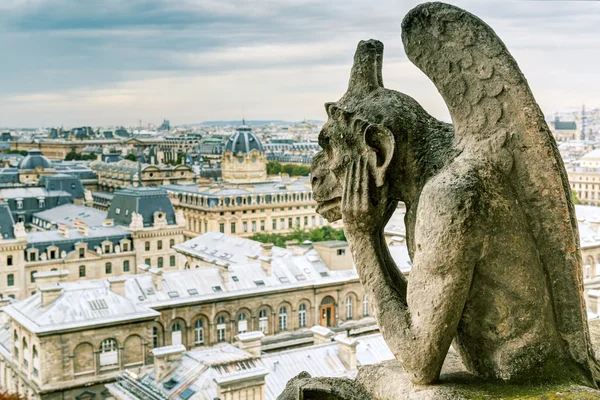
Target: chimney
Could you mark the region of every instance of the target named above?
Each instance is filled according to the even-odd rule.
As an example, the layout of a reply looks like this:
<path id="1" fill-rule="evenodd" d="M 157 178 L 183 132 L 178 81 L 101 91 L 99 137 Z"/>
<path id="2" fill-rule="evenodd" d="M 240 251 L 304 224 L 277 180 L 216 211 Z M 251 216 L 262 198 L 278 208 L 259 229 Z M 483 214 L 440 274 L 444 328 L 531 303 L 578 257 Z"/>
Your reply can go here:
<path id="1" fill-rule="evenodd" d="M 152 281 L 157 290 L 160 291 L 162 290 L 162 280 L 163 271 L 156 268 L 150 268 L 149 271 L 151 272 L 152 276 Z"/>
<path id="2" fill-rule="evenodd" d="M 229 263 L 221 261 L 217 261 L 216 264 L 218 267 L 219 274 L 223 282 L 226 282 L 230 280 L 229 273 Z"/>
<path id="3" fill-rule="evenodd" d="M 166 376 L 167 376 L 170 370 L 169 363 L 180 361 L 182 357 L 182 355 L 186 350 L 184 345 L 181 344 L 177 345 L 173 345 L 155 348 L 151 350 L 154 357 L 154 381 L 158 382 Z"/>
<path id="4" fill-rule="evenodd" d="M 143 272 L 148 272 L 150 270 L 150 266 L 149 266 L 145 264 L 142 264 L 138 266 L 138 270 L 145 271 Z"/>
<path id="5" fill-rule="evenodd" d="M 80 233 L 84 236 L 88 236 L 88 231 L 89 233 L 88 226 L 85 222 L 84 222 L 76 218 L 73 223 L 73 227 L 77 229 L 79 233 Z"/>
<path id="6" fill-rule="evenodd" d="M 261 256 L 261 258 L 260 256 L 261 266 L 263 270 L 267 276 L 271 276 L 272 274 L 272 261 L 271 257 Z"/>
<path id="7" fill-rule="evenodd" d="M 311 332 L 313 333 L 314 344 L 317 345 L 319 344 L 330 343 L 332 339 L 332 337 L 336 335 L 333 331 L 325 327 L 318 325 L 316 325 L 311 328 Z"/>
<path id="8" fill-rule="evenodd" d="M 344 364 L 349 370 L 355 370 L 357 367 L 357 353 L 356 349 L 358 342 L 356 339 L 350 338 L 345 335 L 337 335 L 334 339 L 338 344 L 339 356 L 341 360 Z"/>
<path id="9" fill-rule="evenodd" d="M 69 228 L 66 224 L 62 223 L 59 223 L 58 226 L 58 233 L 62 236 L 66 238 L 69 238 Z"/>
<path id="10" fill-rule="evenodd" d="M 41 303 L 42 307 L 45 307 L 61 296 L 63 292 L 63 287 L 58 284 L 53 284 L 55 285 L 50 285 L 39 287 L 39 289 L 41 296 Z"/>
<path id="11" fill-rule="evenodd" d="M 261 340 L 265 335 L 260 331 L 245 332 L 247 333 L 238 334 L 235 338 L 237 341 L 237 346 L 238 348 L 251 354 L 255 357 L 261 357 Z"/>
<path id="12" fill-rule="evenodd" d="M 247 252 L 246 256 L 248 260 L 248 263 L 251 263 L 255 261 L 259 258 L 259 255 L 252 254 L 248 254 Z"/>
<path id="13" fill-rule="evenodd" d="M 102 223 L 102 226 L 114 226 L 114 219 L 110 218 L 106 218 Z"/>
<path id="14" fill-rule="evenodd" d="M 274 247 L 273 243 L 263 243 L 261 244 L 262 250 L 262 255 L 266 257 L 272 257 L 273 252 L 272 251 L 273 245 Z"/>
<path id="15" fill-rule="evenodd" d="M 108 279 L 109 285 L 110 290 L 116 294 L 125 297 L 126 291 L 125 286 L 126 278 L 122 277 L 112 277 Z"/>
<path id="16" fill-rule="evenodd" d="M 51 285 L 55 285 L 62 282 L 66 282 L 69 272 L 68 270 L 61 270 L 57 271 L 43 272 L 38 272 L 34 274 L 35 281 L 38 288 Z"/>

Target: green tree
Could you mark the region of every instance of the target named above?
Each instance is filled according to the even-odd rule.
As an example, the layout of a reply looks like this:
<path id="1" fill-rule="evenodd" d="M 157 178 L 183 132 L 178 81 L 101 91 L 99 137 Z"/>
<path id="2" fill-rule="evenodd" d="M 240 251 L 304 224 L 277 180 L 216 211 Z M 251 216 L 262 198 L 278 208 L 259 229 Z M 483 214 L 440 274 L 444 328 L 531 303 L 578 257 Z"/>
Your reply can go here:
<path id="1" fill-rule="evenodd" d="M 307 240 L 313 242 L 317 242 L 333 240 L 339 240 L 346 241 L 346 238 L 343 229 L 335 229 L 329 226 L 324 226 L 322 227 L 318 227 L 308 231 L 306 230 L 297 229 L 292 232 L 287 234 L 267 233 L 258 233 L 251 236 L 250 239 L 263 243 L 272 243 L 276 246 L 281 247 L 285 247 L 285 241 L 296 240 L 300 243 L 302 243 Z"/>
<path id="2" fill-rule="evenodd" d="M 124 158 L 124 159 L 132 161 L 137 161 L 137 158 L 135 154 L 133 153 L 128 153 Z"/>
<path id="3" fill-rule="evenodd" d="M 277 161 L 269 161 L 267 164 L 267 175 L 276 175 L 280 173 L 285 173 L 291 176 L 308 176 L 310 173 L 310 166 L 303 165 L 297 164 L 282 164 Z"/>
<path id="4" fill-rule="evenodd" d="M 573 203 L 577 205 L 581 204 L 581 201 L 579 200 L 577 191 L 573 190 L 572 191 L 572 197 Z"/>

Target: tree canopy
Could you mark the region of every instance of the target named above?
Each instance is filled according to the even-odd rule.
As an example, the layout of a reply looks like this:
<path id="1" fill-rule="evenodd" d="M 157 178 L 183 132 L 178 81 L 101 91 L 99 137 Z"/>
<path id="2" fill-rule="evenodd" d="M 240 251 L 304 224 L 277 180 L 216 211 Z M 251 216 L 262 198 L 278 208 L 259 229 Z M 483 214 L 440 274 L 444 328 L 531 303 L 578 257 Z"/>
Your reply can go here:
<path id="1" fill-rule="evenodd" d="M 332 240 L 339 240 L 346 241 L 346 238 L 343 229 L 335 229 L 329 226 L 323 226 L 307 231 L 298 229 L 288 234 L 266 233 L 257 233 L 251 236 L 250 239 L 263 243 L 272 243 L 276 246 L 281 247 L 285 247 L 285 241 L 296 240 L 301 243 L 307 240 L 314 242 L 318 242 Z"/>

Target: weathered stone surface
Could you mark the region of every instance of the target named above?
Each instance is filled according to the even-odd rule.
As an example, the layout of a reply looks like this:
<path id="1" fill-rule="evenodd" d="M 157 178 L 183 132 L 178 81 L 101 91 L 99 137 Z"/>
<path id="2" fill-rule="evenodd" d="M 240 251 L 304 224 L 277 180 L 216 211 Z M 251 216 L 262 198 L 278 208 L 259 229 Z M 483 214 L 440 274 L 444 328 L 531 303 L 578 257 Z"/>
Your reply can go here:
<path id="1" fill-rule="evenodd" d="M 478 18 L 454 6 L 441 3 L 425 3 L 412 10 L 402 22 L 403 41 L 408 58 L 434 82 L 447 104 L 455 126 L 434 119 L 411 97 L 383 87 L 382 74 L 383 44 L 374 40 L 359 42 L 347 92 L 338 102 L 326 104 L 328 119 L 318 139 L 324 150 L 315 157 L 312 165 L 314 199 L 319 202 L 318 212 L 330 221 L 342 219 L 362 285 L 372 302 L 382 334 L 412 383 L 425 386 L 437 382 L 452 342 L 471 377 L 532 385 L 533 377 L 540 386 L 572 383 L 596 388 L 600 373 L 590 342 L 585 305 L 582 294 L 582 273 L 578 231 L 568 180 L 553 137 L 519 67 L 495 32 Z M 406 204 L 407 241 L 413 265 L 409 284 L 398 270 L 389 253 L 381 232 L 400 200 Z M 386 369 L 385 387 L 396 382 Z"/>

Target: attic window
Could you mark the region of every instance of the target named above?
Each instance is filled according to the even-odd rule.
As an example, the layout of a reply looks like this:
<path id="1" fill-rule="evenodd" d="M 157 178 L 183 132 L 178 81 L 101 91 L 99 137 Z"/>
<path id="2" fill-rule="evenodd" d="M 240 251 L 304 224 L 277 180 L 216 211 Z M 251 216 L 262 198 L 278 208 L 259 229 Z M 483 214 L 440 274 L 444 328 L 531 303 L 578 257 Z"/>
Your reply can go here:
<path id="1" fill-rule="evenodd" d="M 239 278 L 236 276 L 231 276 L 232 281 L 237 282 L 239 281 Z"/>
<path id="2" fill-rule="evenodd" d="M 168 295 L 172 298 L 177 298 L 179 297 L 179 293 L 176 291 L 170 291 L 172 292 L 168 292 Z"/>
<path id="3" fill-rule="evenodd" d="M 193 288 L 194 289 L 188 289 L 188 293 L 191 295 L 197 295 L 199 294 L 197 289 Z"/>
<path id="4" fill-rule="evenodd" d="M 321 277 L 325 277 L 329 276 L 328 273 L 329 272 L 320 272 Z"/>
<path id="5" fill-rule="evenodd" d="M 174 388 L 177 384 L 178 382 L 176 379 L 172 378 L 168 381 L 163 383 L 163 385 L 166 389 L 170 390 Z"/>
<path id="6" fill-rule="evenodd" d="M 193 390 L 189 388 L 187 388 L 181 393 L 179 397 L 184 400 L 187 400 L 191 398 L 196 392 Z"/>
<path id="7" fill-rule="evenodd" d="M 260 280 L 255 281 L 253 282 L 258 286 L 265 286 L 265 285 L 264 281 Z"/>
<path id="8" fill-rule="evenodd" d="M 222 292 L 222 290 L 221 286 L 213 286 L 212 288 L 214 292 Z"/>
<path id="9" fill-rule="evenodd" d="M 155 291 L 153 287 L 149 287 L 145 289 L 147 294 L 150 295 L 154 295 L 155 293 Z"/>
<path id="10" fill-rule="evenodd" d="M 295 276 L 298 281 L 303 281 L 307 279 L 304 275 L 297 275 Z"/>
<path id="11" fill-rule="evenodd" d="M 121 210 L 119 210 L 121 209 L 117 207 L 115 210 L 115 212 L 118 216 L 119 215 Z"/>
<path id="12" fill-rule="evenodd" d="M 281 283 L 289 283 L 289 279 L 286 277 L 280 277 L 279 279 Z"/>

